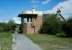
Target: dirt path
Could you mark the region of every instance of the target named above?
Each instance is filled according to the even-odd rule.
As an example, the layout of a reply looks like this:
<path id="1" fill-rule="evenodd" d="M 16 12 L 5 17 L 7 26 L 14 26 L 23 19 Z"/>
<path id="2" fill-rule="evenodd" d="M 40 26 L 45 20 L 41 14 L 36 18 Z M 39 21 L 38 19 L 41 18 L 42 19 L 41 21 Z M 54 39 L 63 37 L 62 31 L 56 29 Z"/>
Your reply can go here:
<path id="1" fill-rule="evenodd" d="M 23 34 L 13 34 L 13 42 L 12 49 L 15 50 L 42 50 L 39 46 L 35 44 L 27 37 Z"/>

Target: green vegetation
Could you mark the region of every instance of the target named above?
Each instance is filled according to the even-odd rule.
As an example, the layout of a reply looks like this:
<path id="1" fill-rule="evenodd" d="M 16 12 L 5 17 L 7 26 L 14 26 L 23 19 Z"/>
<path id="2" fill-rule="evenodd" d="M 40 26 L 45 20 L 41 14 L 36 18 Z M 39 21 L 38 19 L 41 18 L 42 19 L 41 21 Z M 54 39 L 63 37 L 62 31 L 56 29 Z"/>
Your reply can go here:
<path id="1" fill-rule="evenodd" d="M 43 23 L 43 24 L 40 30 L 40 33 L 49 33 L 52 34 L 50 33 L 55 34 L 61 31 L 61 27 L 62 25 L 60 20 L 57 16 L 56 14 L 54 14 L 47 16 L 47 17 Z"/>
<path id="2" fill-rule="evenodd" d="M 0 23 L 0 32 L 14 32 L 16 25 L 13 20 L 11 20 L 7 23 L 3 23 L 5 22 Z"/>
<path id="3" fill-rule="evenodd" d="M 34 42 L 39 45 L 42 47 L 40 48 L 43 48 L 45 50 L 72 50 L 72 38 L 65 38 L 57 37 L 53 35 L 41 34 L 28 34 L 27 36 Z"/>
<path id="4" fill-rule="evenodd" d="M 11 49 L 12 47 L 12 34 L 10 33 L 13 33 L 15 29 L 16 25 L 13 20 L 11 20 L 7 23 L 1 22 L 0 25 L 0 50 L 13 50 Z"/>
<path id="5" fill-rule="evenodd" d="M 39 31 L 39 33 L 46 34 L 44 33 L 48 34 L 55 35 L 62 37 L 72 37 L 72 18 L 69 18 L 69 19 L 65 21 L 66 20 L 62 21 L 61 18 L 56 14 L 50 14 L 52 15 L 47 16 L 49 15 L 46 16 L 45 14 L 44 19 L 45 19 Z"/>
<path id="6" fill-rule="evenodd" d="M 12 45 L 12 37 L 11 33 L 7 32 L 3 32 L 1 33 L 0 34 L 0 50 L 12 50 L 11 47 L 12 49 L 11 43 Z"/>
<path id="7" fill-rule="evenodd" d="M 72 37 L 72 17 L 70 18 L 66 21 L 67 22 L 63 24 L 62 29 L 64 32 L 68 37 Z"/>

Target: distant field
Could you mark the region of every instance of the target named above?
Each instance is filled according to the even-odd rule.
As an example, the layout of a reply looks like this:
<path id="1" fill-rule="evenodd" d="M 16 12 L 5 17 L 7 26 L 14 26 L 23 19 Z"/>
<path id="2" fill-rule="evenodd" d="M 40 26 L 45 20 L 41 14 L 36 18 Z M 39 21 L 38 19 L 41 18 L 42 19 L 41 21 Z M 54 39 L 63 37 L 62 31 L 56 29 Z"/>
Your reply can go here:
<path id="1" fill-rule="evenodd" d="M 7 32 L 2 32 L 4 33 L 0 33 L 0 50 L 12 50 L 11 47 L 12 41 L 12 37 L 11 33 Z"/>
<path id="2" fill-rule="evenodd" d="M 43 48 L 45 50 L 72 50 L 72 38 L 62 38 L 50 35 L 42 34 L 28 34 L 27 36 L 35 43 L 41 46 L 41 48 Z"/>

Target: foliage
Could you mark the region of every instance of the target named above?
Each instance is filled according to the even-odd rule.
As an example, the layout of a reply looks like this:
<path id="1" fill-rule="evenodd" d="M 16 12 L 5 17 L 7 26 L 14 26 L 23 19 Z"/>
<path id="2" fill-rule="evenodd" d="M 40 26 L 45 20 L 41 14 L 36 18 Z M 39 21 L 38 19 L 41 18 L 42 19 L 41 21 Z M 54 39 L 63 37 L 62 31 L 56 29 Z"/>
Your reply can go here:
<path id="1" fill-rule="evenodd" d="M 16 25 L 13 20 L 11 20 L 7 23 L 2 22 L 4 23 L 0 23 L 0 32 L 2 32 L 6 31 L 7 32 L 12 31 L 12 33 L 15 29 Z"/>
<path id="2" fill-rule="evenodd" d="M 47 16 L 47 17 L 43 23 L 43 24 L 40 30 L 38 31 L 41 33 L 49 33 L 47 34 L 51 33 L 49 34 L 55 34 L 61 31 L 61 27 L 62 25 L 60 20 L 57 16 L 56 14 L 51 14 L 53 15 Z"/>
<path id="3" fill-rule="evenodd" d="M 8 25 L 7 27 L 7 23 L 0 23 L 0 32 L 5 31 L 7 31 Z"/>
<path id="4" fill-rule="evenodd" d="M 8 27 L 9 31 L 13 32 L 15 29 L 16 25 L 14 21 L 12 20 L 11 19 L 8 23 Z"/>
<path id="5" fill-rule="evenodd" d="M 65 22 L 67 23 L 64 23 L 62 29 L 63 27 L 63 30 L 67 36 L 72 36 L 72 18 L 70 18 Z"/>
<path id="6" fill-rule="evenodd" d="M 58 19 L 58 16 L 54 14 L 47 16 L 43 16 L 47 18 L 43 18 L 45 19 L 42 26 L 41 27 L 39 31 L 39 33 L 43 33 L 44 34 L 45 33 L 54 35 L 58 36 L 62 36 L 60 37 L 65 36 L 72 37 L 72 18 L 70 18 L 66 21 L 61 21 L 59 17 Z"/>

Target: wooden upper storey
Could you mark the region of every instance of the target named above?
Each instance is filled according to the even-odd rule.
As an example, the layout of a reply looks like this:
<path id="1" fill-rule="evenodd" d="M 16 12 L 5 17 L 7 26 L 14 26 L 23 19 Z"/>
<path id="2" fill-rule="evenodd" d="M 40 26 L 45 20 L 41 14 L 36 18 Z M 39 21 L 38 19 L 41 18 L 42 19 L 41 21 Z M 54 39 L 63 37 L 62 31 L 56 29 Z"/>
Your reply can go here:
<path id="1" fill-rule="evenodd" d="M 26 18 L 30 17 L 34 18 L 37 17 L 37 14 L 19 14 L 18 17 L 22 17 Z"/>

